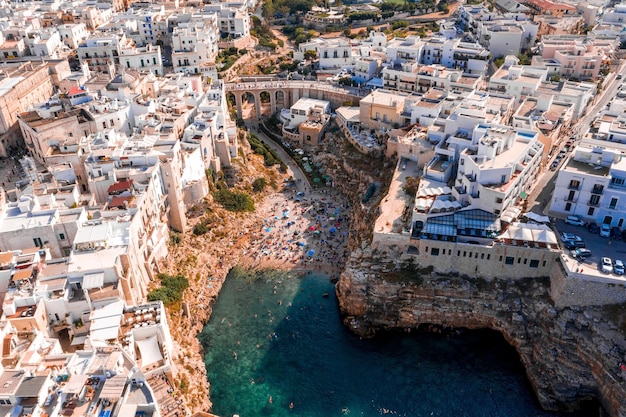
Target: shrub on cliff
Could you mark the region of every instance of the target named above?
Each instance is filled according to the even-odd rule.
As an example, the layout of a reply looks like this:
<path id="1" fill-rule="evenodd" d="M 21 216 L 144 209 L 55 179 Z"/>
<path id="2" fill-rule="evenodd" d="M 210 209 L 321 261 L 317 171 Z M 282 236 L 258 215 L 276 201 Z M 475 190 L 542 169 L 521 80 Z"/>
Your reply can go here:
<path id="1" fill-rule="evenodd" d="M 228 189 L 221 189 L 213 193 L 215 200 L 223 206 L 227 210 L 235 212 L 253 212 L 255 209 L 253 200 L 249 195 L 243 192 L 234 192 Z"/>
<path id="2" fill-rule="evenodd" d="M 262 177 L 255 179 L 254 182 L 253 181 L 252 186 L 253 191 L 258 193 L 259 192 L 263 191 L 267 185 L 267 180 L 263 177 Z"/>
<path id="3" fill-rule="evenodd" d="M 174 304 L 182 299 L 183 292 L 189 286 L 187 278 L 181 275 L 173 276 L 165 274 L 158 274 L 158 277 L 161 281 L 162 286 L 150 292 L 147 297 L 149 301 L 154 301 L 161 300 L 166 305 Z"/>

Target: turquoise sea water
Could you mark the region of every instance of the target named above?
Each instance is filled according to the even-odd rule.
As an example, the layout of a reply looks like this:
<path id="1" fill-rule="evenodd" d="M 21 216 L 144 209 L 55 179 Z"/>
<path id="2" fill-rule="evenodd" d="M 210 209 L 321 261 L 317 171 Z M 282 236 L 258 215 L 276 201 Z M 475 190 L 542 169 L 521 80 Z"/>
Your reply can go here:
<path id="1" fill-rule="evenodd" d="M 205 361 L 211 386 L 212 411 L 222 417 L 295 416 L 321 417 L 344 416 L 491 416 L 524 417 L 561 415 L 542 411 L 537 405 L 516 353 L 498 333 L 487 331 L 467 331 L 453 337 L 420 332 L 411 334 L 389 333 L 370 340 L 361 339 L 350 332 L 342 325 L 333 286 L 327 277 L 312 275 L 299 277 L 285 273 L 248 273 L 234 269 L 226 280 L 213 311 L 212 317 L 199 337 L 205 348 Z"/>

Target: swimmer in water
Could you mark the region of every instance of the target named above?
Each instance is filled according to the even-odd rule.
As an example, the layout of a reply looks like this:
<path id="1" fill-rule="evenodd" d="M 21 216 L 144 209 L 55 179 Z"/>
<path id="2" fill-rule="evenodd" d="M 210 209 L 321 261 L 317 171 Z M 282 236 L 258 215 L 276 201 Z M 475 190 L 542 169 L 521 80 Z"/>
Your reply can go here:
<path id="1" fill-rule="evenodd" d="M 237 354 L 237 352 L 233 351 L 233 356 L 236 361 L 238 359 Z"/>
<path id="2" fill-rule="evenodd" d="M 292 401 L 289 405 L 289 409 L 292 410 L 293 410 L 294 406 L 294 404 Z"/>
<path id="3" fill-rule="evenodd" d="M 269 404 L 272 404 L 273 403 L 273 399 L 271 395 L 270 394 L 269 400 Z"/>

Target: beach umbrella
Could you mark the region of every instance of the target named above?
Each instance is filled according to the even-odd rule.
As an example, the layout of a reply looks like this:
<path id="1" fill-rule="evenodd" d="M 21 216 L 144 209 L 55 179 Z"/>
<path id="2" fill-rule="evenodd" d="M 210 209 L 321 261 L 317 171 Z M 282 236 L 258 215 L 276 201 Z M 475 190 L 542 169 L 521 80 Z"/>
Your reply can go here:
<path id="1" fill-rule="evenodd" d="M 302 242 L 298 242 L 298 245 L 302 247 L 306 246 L 306 243 Z"/>
<path id="2" fill-rule="evenodd" d="M 264 230 L 267 232 L 271 232 L 271 229 L 272 228 L 268 227 Z"/>
<path id="3" fill-rule="evenodd" d="M 329 231 L 331 232 L 329 233 L 335 233 L 337 229 L 335 227 L 331 227 Z"/>
<path id="4" fill-rule="evenodd" d="M 307 256 L 311 257 L 312 256 L 316 253 L 315 252 L 314 250 L 310 250 L 307 252 Z"/>
<path id="5" fill-rule="evenodd" d="M 336 218 L 332 216 L 328 218 L 330 219 L 328 220 L 335 220 Z"/>
<path id="6" fill-rule="evenodd" d="M 316 235 L 319 235 L 321 232 L 318 230 L 314 231 L 315 236 Z"/>
<path id="7" fill-rule="evenodd" d="M 310 226 L 309 229 L 311 231 L 315 231 L 316 230 L 315 226 Z"/>
<path id="8" fill-rule="evenodd" d="M 316 176 L 313 180 L 313 182 L 317 183 L 321 182 L 321 178 L 317 177 Z"/>

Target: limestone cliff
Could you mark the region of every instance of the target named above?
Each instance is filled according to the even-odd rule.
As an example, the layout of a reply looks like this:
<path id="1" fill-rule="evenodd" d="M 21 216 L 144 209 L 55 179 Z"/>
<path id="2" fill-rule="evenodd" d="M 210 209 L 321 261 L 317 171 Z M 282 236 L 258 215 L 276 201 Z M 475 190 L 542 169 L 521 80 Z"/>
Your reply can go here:
<path id="1" fill-rule="evenodd" d="M 435 274 L 426 269 L 421 270 L 411 264 L 397 264 L 395 254 L 379 254 L 375 251 L 356 249 L 337 285 L 339 303 L 347 325 L 357 334 L 370 337 L 382 330 L 401 329 L 409 331 L 424 325 L 434 325 L 450 328 L 489 328 L 501 332 L 509 343 L 516 348 L 541 405 L 548 410 L 575 410 L 585 401 L 598 400 L 611 416 L 626 416 L 626 372 L 620 365 L 626 362 L 626 342 L 623 329 L 606 319 L 610 308 L 556 308 L 550 297 L 549 279 L 494 280 Z"/>

